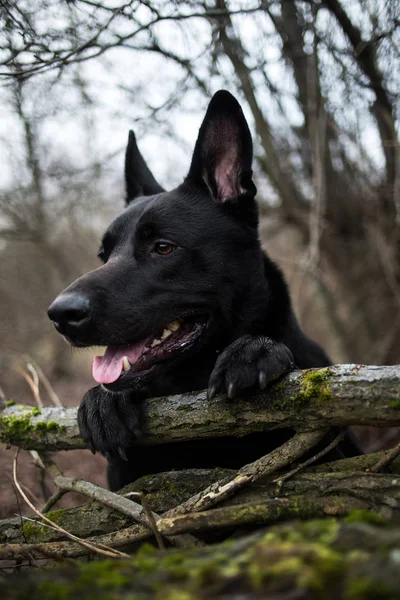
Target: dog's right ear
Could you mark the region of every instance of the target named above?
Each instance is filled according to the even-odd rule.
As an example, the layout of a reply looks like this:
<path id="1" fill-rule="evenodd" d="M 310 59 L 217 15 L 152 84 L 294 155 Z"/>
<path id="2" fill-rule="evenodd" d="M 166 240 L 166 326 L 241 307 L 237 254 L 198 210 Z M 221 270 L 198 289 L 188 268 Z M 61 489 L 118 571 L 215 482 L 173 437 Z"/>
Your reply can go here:
<path id="1" fill-rule="evenodd" d="M 125 161 L 126 198 L 127 205 L 134 199 L 139 196 L 147 196 L 159 193 L 165 191 L 158 183 L 149 169 L 138 148 L 134 132 L 130 129 L 129 134 L 128 145 L 126 150 Z"/>
<path id="2" fill-rule="evenodd" d="M 250 131 L 239 103 L 228 91 L 220 90 L 212 97 L 200 129 L 187 179 L 194 182 L 205 184 L 216 202 L 237 204 L 243 200 L 254 199 L 256 188 L 252 179 L 252 141 Z"/>

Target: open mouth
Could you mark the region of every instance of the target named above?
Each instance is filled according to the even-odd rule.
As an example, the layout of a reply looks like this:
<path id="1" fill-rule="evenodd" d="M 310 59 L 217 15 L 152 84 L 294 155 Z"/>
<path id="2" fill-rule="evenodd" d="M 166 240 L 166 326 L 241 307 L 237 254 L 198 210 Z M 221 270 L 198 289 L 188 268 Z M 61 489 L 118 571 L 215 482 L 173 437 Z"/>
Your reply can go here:
<path id="1" fill-rule="evenodd" d="M 154 365 L 171 358 L 175 355 L 183 352 L 190 348 L 201 335 L 207 326 L 207 317 L 198 315 L 189 315 L 173 321 L 158 331 L 154 335 L 132 345 L 120 346 L 108 346 L 103 356 L 96 356 L 93 361 L 92 373 L 95 380 L 99 383 L 107 385 L 121 380 L 121 382 L 131 377 L 148 370 Z"/>

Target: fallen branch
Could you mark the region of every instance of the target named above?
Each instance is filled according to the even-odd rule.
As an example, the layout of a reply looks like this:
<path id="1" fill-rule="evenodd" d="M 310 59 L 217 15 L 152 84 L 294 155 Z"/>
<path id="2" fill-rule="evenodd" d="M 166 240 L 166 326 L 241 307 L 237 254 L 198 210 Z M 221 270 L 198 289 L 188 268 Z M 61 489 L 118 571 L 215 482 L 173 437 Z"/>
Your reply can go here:
<path id="1" fill-rule="evenodd" d="M 390 450 L 371 468 L 371 472 L 378 472 L 382 470 L 392 463 L 400 454 L 400 443 Z"/>
<path id="2" fill-rule="evenodd" d="M 228 519 L 233 518 L 232 526 L 242 514 L 245 521 L 252 518 L 246 508 L 239 512 L 223 512 L 224 508 L 247 505 L 260 507 L 251 513 L 264 523 L 275 522 L 279 518 L 278 507 L 282 507 L 281 516 L 287 518 L 302 518 L 307 515 L 316 517 L 324 514 L 339 515 L 356 508 L 369 509 L 394 522 L 400 523 L 400 477 L 389 474 L 376 474 L 360 471 L 346 471 L 347 466 L 364 468 L 365 459 L 370 459 L 371 464 L 376 463 L 379 454 L 342 460 L 326 465 L 332 468 L 332 473 L 317 472 L 323 466 L 295 475 L 292 480 L 286 482 L 279 494 L 280 503 L 276 503 L 277 486 L 274 474 L 267 480 L 263 479 L 240 490 L 235 496 L 224 501 L 221 509 L 212 509 L 205 514 L 212 515 L 212 511 L 221 510 L 220 517 L 224 516 L 224 523 L 229 526 Z M 70 532 L 75 533 L 95 544 L 104 544 L 113 548 L 119 548 L 147 538 L 152 534 L 146 526 L 132 523 L 131 518 L 96 501 L 86 505 L 70 509 L 59 509 L 47 515 Z M 218 470 L 197 470 L 165 473 L 143 477 L 123 490 L 143 491 L 153 512 L 167 511 L 156 524 L 162 533 L 168 533 L 171 520 L 175 519 L 168 510 L 189 499 L 205 487 L 205 482 L 216 481 L 230 473 Z M 76 544 L 63 540 L 61 534 L 41 527 L 40 521 L 36 524 L 21 522 L 19 517 L 0 521 L 0 538 L 4 543 L 0 545 L 0 559 L 42 558 L 48 556 L 78 557 L 91 553 Z M 327 503 L 321 508 L 318 502 Z M 212 528 L 212 520 L 206 528 Z M 343 468 L 343 473 L 334 469 Z"/>
<path id="3" fill-rule="evenodd" d="M 318 498 L 309 499 L 304 497 L 295 497 L 269 500 L 262 504 L 251 503 L 241 504 L 181 515 L 170 518 L 166 517 L 161 519 L 158 524 L 161 533 L 168 535 L 216 529 L 231 528 L 244 525 L 254 525 L 269 524 L 292 519 L 304 520 L 326 516 L 345 516 L 355 510 L 369 510 L 371 507 L 367 500 L 361 500 L 344 496 L 340 497 Z"/>
<path id="4" fill-rule="evenodd" d="M 151 445 L 211 437 L 230 436 L 242 436 L 253 432 L 292 427 L 298 431 L 346 425 L 400 426 L 400 366 L 375 366 L 339 365 L 334 367 L 293 372 L 273 387 L 256 395 L 246 395 L 232 403 L 221 397 L 209 402 L 204 391 L 146 400 L 145 405 L 147 417 L 147 428 L 142 444 Z M 23 448 L 48 451 L 84 448 L 84 443 L 79 434 L 76 418 L 77 408 L 48 407 L 41 409 L 17 405 L 6 407 L 0 417 L 0 441 Z"/>
<path id="5" fill-rule="evenodd" d="M 129 517 L 136 522 L 146 526 L 148 529 L 148 535 L 154 534 L 158 539 L 158 533 L 156 525 L 160 517 L 155 513 L 149 514 L 149 508 L 145 499 L 145 505 L 139 504 L 130 499 L 101 487 L 93 483 L 66 476 L 62 473 L 54 462 L 48 456 L 42 459 L 39 455 L 35 461 L 38 466 L 43 469 L 49 474 L 58 490 L 63 493 L 73 491 L 84 495 Z M 191 536 L 179 536 L 170 540 L 178 546 L 186 548 L 198 545 L 197 540 Z M 46 520 L 45 516 L 41 515 L 42 520 Z M 139 491 L 134 493 L 143 496 Z"/>
<path id="6" fill-rule="evenodd" d="M 275 472 L 291 463 L 311 449 L 324 437 L 326 431 L 316 431 L 307 433 L 298 433 L 280 447 L 274 450 L 267 455 L 241 468 L 234 477 L 229 476 L 207 487 L 164 515 L 166 517 L 181 515 L 192 511 L 195 512 L 205 510 L 226 499 L 248 484 Z"/>
<path id="7" fill-rule="evenodd" d="M 158 520 L 157 525 L 159 532 L 169 538 L 187 536 L 188 532 L 202 532 L 215 529 L 233 528 L 243 525 L 253 525 L 272 524 L 290 519 L 304 520 L 329 516 L 345 516 L 357 509 L 365 511 L 371 510 L 371 504 L 366 500 L 342 496 L 335 497 L 309 499 L 302 497 L 296 497 L 268 500 L 262 504 L 249 503 L 225 507 L 173 517 L 163 517 Z M 90 546 L 116 548 L 144 540 L 149 534 L 140 526 L 132 526 L 120 531 L 106 535 L 91 537 L 87 539 L 86 549 L 80 544 L 73 543 L 69 541 L 45 542 L 33 544 L 22 543 L 0 544 L 0 560 L 13 560 L 55 558 L 74 558 L 83 556 L 95 551 Z M 373 516 L 378 520 L 380 512 L 373 507 L 374 511 Z"/>

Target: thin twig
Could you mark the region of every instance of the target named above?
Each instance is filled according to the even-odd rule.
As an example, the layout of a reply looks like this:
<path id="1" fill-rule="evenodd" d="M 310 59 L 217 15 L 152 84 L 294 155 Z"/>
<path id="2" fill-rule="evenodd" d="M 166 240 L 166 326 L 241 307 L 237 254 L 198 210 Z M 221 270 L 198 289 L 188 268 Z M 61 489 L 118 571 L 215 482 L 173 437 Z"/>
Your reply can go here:
<path id="1" fill-rule="evenodd" d="M 370 472 L 378 472 L 382 470 L 383 468 L 387 466 L 400 455 L 400 443 L 386 453 L 387 454 L 380 459 L 370 470 Z"/>
<path id="2" fill-rule="evenodd" d="M 321 458 L 327 454 L 337 446 L 346 434 L 347 430 L 342 428 L 339 433 L 331 443 L 319 452 L 284 475 L 274 480 L 274 483 L 277 483 L 279 492 L 281 491 L 283 483 L 287 480 L 314 463 Z"/>
<path id="3" fill-rule="evenodd" d="M 17 478 L 17 463 L 19 450 L 18 448 L 13 461 L 13 473 L 14 483 L 21 496 L 35 514 L 41 518 L 44 523 L 58 531 L 70 539 L 87 548 L 93 552 L 112 558 L 119 557 L 129 557 L 129 555 L 113 549 L 109 548 L 106 550 L 88 542 L 72 534 L 60 526 L 56 524 L 40 512 L 29 499 L 23 490 Z"/>
<path id="4" fill-rule="evenodd" d="M 57 489 L 47 500 L 43 506 L 42 505 L 41 512 L 44 513 L 49 512 L 52 507 L 64 496 L 66 492 L 65 490 Z"/>
<path id="5" fill-rule="evenodd" d="M 40 381 L 41 381 L 50 399 L 55 406 L 62 407 L 62 404 L 58 396 L 54 390 L 50 382 L 44 373 L 40 366 L 35 363 L 35 368 L 39 377 Z"/>
<path id="6" fill-rule="evenodd" d="M 43 408 L 43 403 L 40 397 L 39 388 L 38 384 L 29 374 L 24 371 L 21 367 L 17 366 L 16 371 L 25 379 L 29 386 L 32 392 L 37 405 L 39 408 Z"/>
<path id="7" fill-rule="evenodd" d="M 89 482 L 65 476 L 59 469 L 55 463 L 48 457 L 41 456 L 36 452 L 37 459 L 33 456 L 37 465 L 45 469 L 52 479 L 56 487 L 64 492 L 73 491 L 80 493 L 130 517 L 136 521 L 147 527 L 153 532 L 151 524 L 145 507 L 129 499 Z M 175 537 L 170 541 L 181 547 L 185 548 L 203 545 L 191 535 Z M 161 517 L 152 511 L 153 519 L 156 521 Z"/>
<path id="8" fill-rule="evenodd" d="M 281 446 L 256 461 L 245 466 L 240 469 L 235 477 L 229 477 L 224 479 L 209 486 L 202 491 L 181 504 L 165 513 L 162 517 L 171 517 L 190 512 L 196 512 L 207 509 L 212 506 L 231 496 L 248 483 L 253 482 L 262 477 L 270 474 L 284 467 L 303 455 L 317 444 L 326 433 L 325 429 L 316 431 L 301 433 L 296 433 L 291 439 Z"/>
<path id="9" fill-rule="evenodd" d="M 7 399 L 6 395 L 4 391 L 0 385 L 0 408 L 2 405 L 6 405 Z"/>
<path id="10" fill-rule="evenodd" d="M 145 494 L 142 492 L 130 492 L 124 497 L 137 496 L 140 498 L 142 505 L 146 512 L 152 530 L 155 536 L 158 545 L 161 550 L 165 550 L 165 546 L 154 515 L 147 501 Z"/>

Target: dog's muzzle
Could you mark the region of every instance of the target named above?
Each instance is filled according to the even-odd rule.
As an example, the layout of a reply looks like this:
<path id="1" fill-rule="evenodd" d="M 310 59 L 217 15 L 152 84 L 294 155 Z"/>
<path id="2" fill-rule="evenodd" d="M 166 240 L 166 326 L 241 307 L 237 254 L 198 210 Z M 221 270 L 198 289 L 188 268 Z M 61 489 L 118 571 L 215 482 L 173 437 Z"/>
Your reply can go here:
<path id="1" fill-rule="evenodd" d="M 63 293 L 58 296 L 50 306 L 48 310 L 48 317 L 52 320 L 57 331 L 63 335 L 70 336 L 74 336 L 79 334 L 83 327 L 87 325 L 90 319 L 90 303 L 88 298 L 82 294 L 74 293 Z"/>

